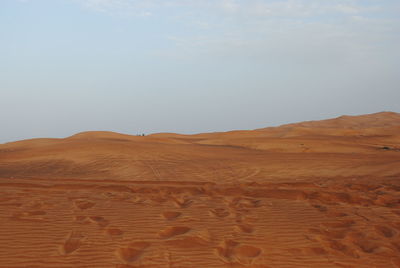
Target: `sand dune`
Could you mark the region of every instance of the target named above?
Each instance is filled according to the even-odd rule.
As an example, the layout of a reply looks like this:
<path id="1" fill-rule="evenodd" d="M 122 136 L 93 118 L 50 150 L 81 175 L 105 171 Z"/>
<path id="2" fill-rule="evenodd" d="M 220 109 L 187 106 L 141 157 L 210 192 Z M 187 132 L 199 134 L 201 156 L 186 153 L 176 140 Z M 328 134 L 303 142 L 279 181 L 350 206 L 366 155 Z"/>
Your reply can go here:
<path id="1" fill-rule="evenodd" d="M 36 139 L 0 144 L 0 268 L 33 267 L 262 267 L 365 267 L 400 267 L 400 114 L 385 112 L 359 116 L 344 116 L 334 119 L 293 124 L 255 130 L 187 135 L 164 133 L 142 137 L 109 132 L 85 132 L 63 139 Z"/>

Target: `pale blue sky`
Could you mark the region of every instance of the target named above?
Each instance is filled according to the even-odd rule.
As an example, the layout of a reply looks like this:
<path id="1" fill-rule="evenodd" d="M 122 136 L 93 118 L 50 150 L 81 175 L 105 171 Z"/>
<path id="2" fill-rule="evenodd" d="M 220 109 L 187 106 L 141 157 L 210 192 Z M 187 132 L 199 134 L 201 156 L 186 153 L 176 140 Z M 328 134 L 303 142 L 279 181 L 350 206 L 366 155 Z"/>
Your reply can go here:
<path id="1" fill-rule="evenodd" d="M 129 134 L 163 132 L 193 133 L 239 129 L 251 129 L 305 120 L 321 119 L 346 114 L 363 114 L 387 110 L 400 112 L 400 1 L 394 0 L 145 0 L 0 0 L 0 142 L 37 137 L 63 137 L 87 130 L 110 130 Z"/>

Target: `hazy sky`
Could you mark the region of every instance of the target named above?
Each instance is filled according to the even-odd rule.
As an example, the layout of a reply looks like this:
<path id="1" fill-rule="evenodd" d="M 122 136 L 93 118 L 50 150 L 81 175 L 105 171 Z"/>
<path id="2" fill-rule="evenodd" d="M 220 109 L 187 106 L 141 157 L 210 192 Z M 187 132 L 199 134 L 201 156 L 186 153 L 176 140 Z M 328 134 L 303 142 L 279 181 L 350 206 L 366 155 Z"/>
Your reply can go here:
<path id="1" fill-rule="evenodd" d="M 328 118 L 346 114 L 362 114 L 388 110 L 400 113 L 400 0 L 68 0 L 0 0 L 0 142 L 37 137 L 63 137 L 87 130 L 108 130 L 132 134 L 162 132 L 192 133 L 238 129 L 251 129 L 297 121 Z"/>

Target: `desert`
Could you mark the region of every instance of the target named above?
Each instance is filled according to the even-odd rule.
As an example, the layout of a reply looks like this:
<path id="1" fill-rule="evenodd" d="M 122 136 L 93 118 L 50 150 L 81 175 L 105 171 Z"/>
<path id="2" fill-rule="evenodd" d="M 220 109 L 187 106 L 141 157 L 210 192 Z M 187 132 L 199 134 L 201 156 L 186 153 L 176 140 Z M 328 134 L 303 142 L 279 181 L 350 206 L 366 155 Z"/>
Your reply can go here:
<path id="1" fill-rule="evenodd" d="M 400 114 L 391 111 L 357 116 L 346 116 L 320 121 L 310 121 L 260 129 L 188 135 L 165 133 L 136 136 L 104 131 L 83 132 L 66 138 L 46 138 L 25 140 L 0 144 L 0 268 L 40 267 L 47 268 L 87 267 L 106 268 L 173 267 L 177 268 L 224 267 L 285 268 L 295 267 L 392 268 L 400 267 Z"/>

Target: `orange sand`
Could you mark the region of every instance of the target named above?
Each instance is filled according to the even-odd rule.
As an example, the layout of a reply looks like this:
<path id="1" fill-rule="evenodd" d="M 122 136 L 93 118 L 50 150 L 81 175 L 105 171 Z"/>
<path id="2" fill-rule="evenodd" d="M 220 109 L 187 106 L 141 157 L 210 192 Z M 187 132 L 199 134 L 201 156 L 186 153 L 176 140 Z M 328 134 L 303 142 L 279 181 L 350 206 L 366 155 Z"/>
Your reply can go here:
<path id="1" fill-rule="evenodd" d="M 365 116 L 346 116 L 335 119 L 286 125 L 280 127 L 246 131 L 184 135 L 164 133 L 140 137 L 107 132 L 85 132 L 63 139 L 34 139 L 0 145 L 0 268 L 29 267 L 125 267 L 252 267 L 256 268 L 317 267 L 369 267 L 400 268 L 400 113 L 379 113 Z"/>

